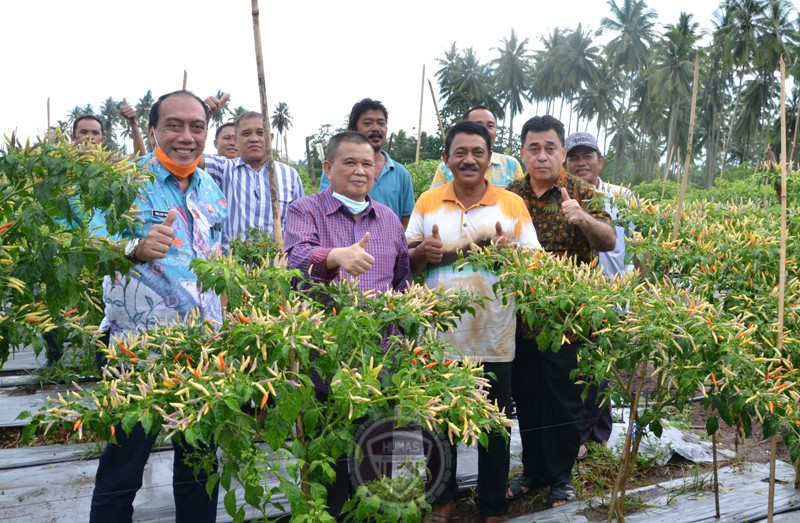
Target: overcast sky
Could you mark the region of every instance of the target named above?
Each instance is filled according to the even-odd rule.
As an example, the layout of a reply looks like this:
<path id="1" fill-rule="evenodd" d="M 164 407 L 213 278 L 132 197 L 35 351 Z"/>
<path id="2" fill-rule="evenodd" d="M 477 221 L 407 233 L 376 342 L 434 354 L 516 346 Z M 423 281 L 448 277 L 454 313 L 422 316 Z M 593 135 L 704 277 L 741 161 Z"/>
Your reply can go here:
<path id="1" fill-rule="evenodd" d="M 156 96 L 181 88 L 185 69 L 188 73 L 188 88 L 203 98 L 221 89 L 232 94 L 230 104 L 258 110 L 259 106 L 250 0 L 80 0 L 1 1 L 0 6 L 0 47 L 3 57 L 3 74 L 0 83 L 0 133 L 9 134 L 16 129 L 21 137 L 37 135 L 47 129 L 46 101 L 51 98 L 51 121 L 64 120 L 71 107 L 91 103 L 97 108 L 107 96 L 134 102 L 150 88 Z M 422 67 L 437 89 L 434 74 L 438 67 L 437 61 L 454 41 L 460 49 L 472 46 L 484 62 L 494 57 L 494 48 L 515 29 L 520 38 L 530 38 L 529 48 L 542 48 L 539 39 L 557 27 L 575 27 L 579 22 L 595 31 L 610 12 L 605 0 L 561 0 L 557 2 L 494 0 L 490 2 L 430 0 L 372 1 L 338 0 L 334 2 L 260 0 L 261 26 L 270 113 L 278 102 L 287 102 L 294 123 L 288 134 L 290 157 L 300 159 L 304 154 L 304 138 L 328 123 L 340 127 L 354 102 L 366 96 L 383 101 L 389 110 L 389 132 L 403 129 L 414 135 L 418 126 Z M 657 11 L 659 24 L 677 22 L 681 10 L 692 13 L 702 29 L 710 31 L 719 0 L 649 0 L 648 5 Z M 423 100 L 423 131 L 438 132 L 429 91 Z M 533 105 L 515 120 L 519 122 L 535 114 Z M 210 129 L 207 152 L 214 136 Z"/>

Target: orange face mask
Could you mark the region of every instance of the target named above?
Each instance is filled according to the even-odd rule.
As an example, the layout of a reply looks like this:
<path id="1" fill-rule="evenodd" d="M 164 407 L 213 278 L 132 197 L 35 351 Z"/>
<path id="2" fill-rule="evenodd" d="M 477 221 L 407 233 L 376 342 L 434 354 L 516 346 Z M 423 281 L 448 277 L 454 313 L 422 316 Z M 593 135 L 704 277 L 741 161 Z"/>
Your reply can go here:
<path id="1" fill-rule="evenodd" d="M 164 167 L 175 176 L 180 179 L 185 179 L 194 172 L 198 165 L 200 160 L 199 156 L 192 164 L 184 166 L 178 164 L 173 160 L 158 146 L 155 150 L 155 155 Z"/>

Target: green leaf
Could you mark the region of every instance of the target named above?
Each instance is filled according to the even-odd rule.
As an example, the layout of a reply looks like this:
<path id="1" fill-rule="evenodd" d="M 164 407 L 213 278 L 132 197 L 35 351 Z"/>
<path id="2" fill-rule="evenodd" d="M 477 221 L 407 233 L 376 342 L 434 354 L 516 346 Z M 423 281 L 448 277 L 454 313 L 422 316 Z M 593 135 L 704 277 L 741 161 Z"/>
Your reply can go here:
<path id="1" fill-rule="evenodd" d="M 719 426 L 719 422 L 717 416 L 710 416 L 706 422 L 706 429 L 708 434 L 711 435 L 715 434 L 717 431 Z"/>
<path id="2" fill-rule="evenodd" d="M 227 513 L 232 516 L 235 516 L 237 510 L 236 495 L 235 497 L 236 491 L 234 490 L 230 490 L 225 493 L 224 499 L 224 505 Z"/>

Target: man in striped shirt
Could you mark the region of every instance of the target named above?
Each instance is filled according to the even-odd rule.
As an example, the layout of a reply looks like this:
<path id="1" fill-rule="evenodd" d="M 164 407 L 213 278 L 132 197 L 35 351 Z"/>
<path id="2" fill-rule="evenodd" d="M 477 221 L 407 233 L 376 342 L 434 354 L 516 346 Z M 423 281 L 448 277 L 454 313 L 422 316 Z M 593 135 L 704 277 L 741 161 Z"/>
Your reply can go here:
<path id="1" fill-rule="evenodd" d="M 235 120 L 234 127 L 239 158 L 230 159 L 222 156 L 205 154 L 199 166 L 211 175 L 214 180 L 221 188 L 229 204 L 229 218 L 227 224 L 227 232 L 230 239 L 245 236 L 248 229 L 257 227 L 269 232 L 273 232 L 273 214 L 271 206 L 271 196 L 266 159 L 266 145 L 262 115 L 257 112 L 246 112 Z M 285 164 L 275 161 L 274 166 L 277 189 L 277 198 L 280 209 L 281 227 L 285 227 L 287 209 L 290 203 L 304 196 L 304 191 L 301 178 L 295 169 Z"/>

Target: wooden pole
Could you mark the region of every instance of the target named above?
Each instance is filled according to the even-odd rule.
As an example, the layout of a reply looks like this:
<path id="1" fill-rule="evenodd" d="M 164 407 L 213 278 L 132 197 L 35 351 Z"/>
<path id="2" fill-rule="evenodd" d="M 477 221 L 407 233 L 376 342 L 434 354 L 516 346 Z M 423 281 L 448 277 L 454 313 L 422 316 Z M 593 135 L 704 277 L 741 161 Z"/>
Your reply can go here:
<path id="1" fill-rule="evenodd" d="M 425 88 L 425 65 L 423 65 L 422 74 L 419 117 L 417 132 L 417 142 L 416 147 L 415 162 L 419 162 L 421 144 L 422 126 L 423 105 Z"/>
<path id="2" fill-rule="evenodd" d="M 722 158 L 721 169 L 719 179 L 723 178 L 726 160 L 727 140 L 727 135 L 723 134 L 723 154 Z"/>
<path id="3" fill-rule="evenodd" d="M 797 135 L 799 130 L 800 118 L 800 100 L 797 107 L 797 112 L 795 120 L 795 123 L 791 153 L 789 157 L 788 156 L 787 169 L 795 170 L 793 169 L 795 154 L 795 147 L 797 143 Z"/>
<path id="4" fill-rule="evenodd" d="M 188 75 L 186 70 L 184 70 L 183 79 L 183 86 L 182 88 L 185 92 L 187 89 L 187 85 Z"/>
<path id="5" fill-rule="evenodd" d="M 390 135 L 387 146 L 387 154 L 391 155 L 391 152 L 393 144 L 394 133 L 393 131 Z"/>
<path id="6" fill-rule="evenodd" d="M 313 157 L 310 145 L 310 137 L 305 138 L 307 161 L 308 161 L 309 175 L 313 184 L 315 187 L 317 183 L 316 178 L 316 174 L 314 168 L 314 164 Z"/>
<path id="7" fill-rule="evenodd" d="M 47 102 L 47 130 L 45 134 L 45 141 L 49 141 L 51 133 L 51 115 L 50 102 L 50 98 L 48 95 Z"/>
<path id="8" fill-rule="evenodd" d="M 718 520 L 720 517 L 719 490 L 718 468 L 717 459 L 717 433 L 715 432 L 712 436 L 712 451 L 713 471 L 714 487 L 715 509 L 715 516 Z"/>
<path id="9" fill-rule="evenodd" d="M 257 71 L 262 118 L 265 139 L 266 163 L 267 167 L 273 217 L 273 230 L 278 250 L 282 252 L 284 248 L 280 216 L 280 210 L 277 197 L 277 184 L 275 175 L 273 153 L 271 139 L 271 132 L 266 91 L 259 17 L 258 0 L 251 0 Z"/>
<path id="10" fill-rule="evenodd" d="M 787 180 L 786 127 L 785 84 L 786 77 L 784 60 L 782 55 L 780 61 L 781 83 L 780 96 L 781 118 L 781 155 L 780 159 L 781 181 L 780 202 L 781 206 L 779 279 L 778 292 L 778 318 L 776 344 L 776 349 L 779 355 L 782 351 L 784 334 L 784 311 L 786 275 L 787 214 Z M 772 523 L 774 510 L 775 472 L 777 448 L 777 434 L 772 436 L 770 458 L 769 497 L 767 520 Z"/>
<path id="11" fill-rule="evenodd" d="M 440 113 L 439 114 L 438 105 L 436 99 L 431 81 L 428 78 L 428 83 L 433 102 L 434 107 L 436 114 L 439 128 L 442 141 L 444 142 L 445 137 L 445 133 Z"/>
<path id="12" fill-rule="evenodd" d="M 683 210 L 684 198 L 689 175 L 692 155 L 692 145 L 695 119 L 698 88 L 699 68 L 699 54 L 696 55 L 693 84 L 692 98 L 690 116 L 689 129 L 684 168 L 683 176 L 679 193 L 677 206 L 675 214 L 673 231 L 671 237 L 671 242 L 676 241 L 679 228 L 681 221 L 681 214 Z"/>

